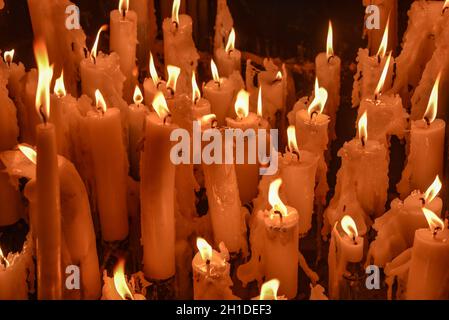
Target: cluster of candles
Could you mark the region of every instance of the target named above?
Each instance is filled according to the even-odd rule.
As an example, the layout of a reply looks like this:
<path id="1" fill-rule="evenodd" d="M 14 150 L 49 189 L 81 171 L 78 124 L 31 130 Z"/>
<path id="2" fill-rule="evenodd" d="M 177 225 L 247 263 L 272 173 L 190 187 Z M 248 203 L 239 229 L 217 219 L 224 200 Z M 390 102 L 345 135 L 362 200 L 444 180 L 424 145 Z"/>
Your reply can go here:
<path id="1" fill-rule="evenodd" d="M 403 293 L 399 298 L 418 299 L 449 299 L 449 255 L 449 233 L 438 194 L 442 186 L 445 121 L 437 119 L 441 80 L 445 78 L 447 48 L 443 43 L 449 34 L 448 1 L 416 1 L 410 10 L 410 22 L 401 54 L 395 59 L 390 51 L 396 0 L 378 0 L 385 23 L 381 29 L 368 32 L 370 49 L 359 49 L 352 101 L 358 112 L 356 137 L 343 145 L 338 154 L 342 160 L 333 197 L 327 204 L 328 144 L 336 138 L 335 126 L 340 100 L 341 59 L 333 52 L 333 30 L 330 21 L 326 51 L 316 57 L 316 79 L 313 95 L 298 100 L 291 111 L 287 113 L 289 71 L 267 59 L 263 60 L 264 70 L 258 70 L 247 60 L 246 81 L 241 77 L 242 53 L 235 48 L 236 35 L 226 0 L 218 0 L 213 59 L 209 62 L 213 79 L 199 88 L 196 72 L 200 57 L 192 38 L 192 17 L 179 13 L 181 0 L 173 1 L 172 16 L 163 21 L 163 51 L 168 80 L 162 80 L 157 71 L 157 62 L 147 47 L 138 46 L 155 23 L 154 11 L 145 0 L 120 0 L 118 8 L 110 13 L 110 26 L 101 26 L 91 51 L 86 50 L 83 29 L 69 30 L 63 27 L 68 0 L 54 1 L 28 0 L 35 39 L 34 51 L 38 68 L 27 72 L 23 64 L 13 62 L 14 51 L 6 51 L 0 67 L 0 160 L 4 169 L 0 174 L 0 226 L 8 226 L 27 216 L 30 232 L 21 252 L 4 255 L 0 249 L 0 299 L 27 299 L 36 256 L 37 299 L 82 299 L 145 300 L 145 289 L 135 282 L 157 282 L 177 277 L 178 291 L 191 291 L 193 299 L 239 299 L 231 289 L 236 278 L 245 285 L 256 280 L 261 291 L 257 299 L 294 299 L 298 294 L 298 267 L 302 268 L 310 279 L 313 299 L 327 299 L 318 277 L 308 266 L 299 249 L 299 241 L 311 231 L 313 214 L 317 212 L 318 230 L 325 240 L 330 236 L 328 261 L 329 279 L 327 296 L 332 299 L 343 298 L 345 279 L 352 274 L 349 265 L 374 264 L 384 269 L 389 285 L 398 279 Z M 170 137 L 176 128 L 191 130 L 196 123 L 202 131 L 212 128 L 266 129 L 283 127 L 278 115 L 288 120 L 286 152 L 272 155 L 279 163 L 277 174 L 259 177 L 259 169 L 267 164 L 195 163 L 195 153 L 191 163 L 174 164 L 170 157 L 174 143 Z M 131 238 L 130 219 L 140 216 L 140 243 L 143 248 L 142 271 L 127 279 L 124 260 L 119 260 L 112 278 L 106 273 L 101 277 L 96 238 L 101 238 L 103 245 Z M 390 139 L 393 135 L 407 141 L 407 162 L 397 189 L 400 197 L 391 202 L 386 213 Z M 80 290 L 70 290 L 65 286 L 64 269 L 71 264 L 81 269 Z M 200 182 L 206 188 L 209 213 L 199 218 L 196 209 L 196 193 Z M 142 54 L 149 59 L 149 77 L 139 85 L 136 59 L 141 64 Z M 101 33 L 110 28 L 110 54 L 97 51 Z M 370 244 L 367 234 L 371 227 L 378 233 Z M 192 258 L 191 240 L 196 239 L 197 254 Z M 27 182 L 22 191 L 18 183 L 23 177 Z M 411 102 L 410 115 L 402 105 Z M 245 206 L 250 203 L 253 211 L 250 215 Z M 413 85 L 415 90 L 411 98 L 409 88 Z"/>

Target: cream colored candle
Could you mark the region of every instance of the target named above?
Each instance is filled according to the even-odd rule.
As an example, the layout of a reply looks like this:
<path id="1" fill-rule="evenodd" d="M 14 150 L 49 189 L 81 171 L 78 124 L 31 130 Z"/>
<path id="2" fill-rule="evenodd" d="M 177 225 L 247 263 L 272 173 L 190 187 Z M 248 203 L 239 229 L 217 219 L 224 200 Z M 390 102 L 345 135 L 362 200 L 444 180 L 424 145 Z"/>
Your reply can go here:
<path id="1" fill-rule="evenodd" d="M 69 142 L 68 122 L 65 116 L 67 109 L 67 104 L 72 103 L 72 99 L 68 97 L 65 89 L 63 72 L 60 77 L 55 81 L 54 93 L 51 97 L 52 104 L 54 107 L 49 121 L 55 125 L 58 150 L 58 154 L 70 159 Z"/>
<path id="2" fill-rule="evenodd" d="M 127 187 L 128 165 L 125 147 L 123 143 L 120 110 L 116 108 L 108 108 L 99 90 L 96 91 L 97 111 L 90 111 L 87 115 L 86 122 L 90 143 L 90 153 L 93 161 L 95 186 L 96 201 L 99 214 L 102 234 L 102 239 L 106 241 L 111 241 L 124 240 L 128 235 Z"/>
<path id="3" fill-rule="evenodd" d="M 427 109 L 422 120 L 418 120 L 412 121 L 411 126 L 409 146 L 409 152 L 406 166 L 403 172 L 401 180 L 397 187 L 402 197 L 414 190 L 424 190 L 432 181 L 436 175 L 443 176 L 443 167 L 446 125 L 444 120 L 436 119 L 438 107 L 438 96 L 439 76 L 435 83 L 429 100 Z"/>
<path id="4" fill-rule="evenodd" d="M 272 128 L 278 127 L 276 122 L 277 118 L 277 113 L 283 112 L 285 108 L 286 92 L 286 78 L 287 76 L 284 71 L 275 66 L 272 61 L 265 59 L 264 63 L 266 70 L 261 72 L 258 76 L 259 83 L 263 93 L 262 99 L 264 108 L 263 113 L 263 117 L 268 120 Z M 248 85 L 248 78 L 247 80 L 247 87 Z"/>
<path id="5" fill-rule="evenodd" d="M 120 0 L 118 10 L 111 11 L 110 16 L 110 50 L 117 53 L 120 59 L 120 68 L 126 79 L 124 83 L 124 88 L 123 92 L 125 100 L 129 103 L 132 101 L 133 93 L 137 81 L 138 73 L 136 63 L 137 31 L 137 25 L 138 21 L 136 12 L 129 10 L 129 0 Z"/>
<path id="6" fill-rule="evenodd" d="M 220 74 L 224 77 L 228 77 L 236 71 L 240 73 L 241 71 L 241 52 L 235 48 L 235 41 L 236 37 L 234 28 L 232 28 L 227 38 L 227 42 L 225 47 L 217 48 L 215 51 L 215 60 L 217 63 L 218 70 Z"/>
<path id="7" fill-rule="evenodd" d="M 423 212 L 429 224 L 429 228 L 425 229 L 420 229 L 416 231 L 411 255 L 410 268 L 408 273 L 408 277 L 406 298 L 410 300 L 446 300 L 449 296 L 449 270 L 447 267 L 449 264 L 449 233 L 443 221 L 430 210 L 423 208 Z"/>
<path id="8" fill-rule="evenodd" d="M 167 81 L 162 80 L 158 75 L 154 64 L 154 60 L 152 55 L 150 52 L 150 61 L 149 65 L 150 71 L 150 78 L 146 78 L 144 82 L 144 97 L 147 104 L 151 104 L 154 98 L 159 91 L 162 91 L 166 99 L 174 99 L 176 92 L 178 79 L 181 72 L 181 69 L 175 66 L 167 65 L 167 71 L 168 77 Z"/>
<path id="9" fill-rule="evenodd" d="M 170 152 L 173 145 L 169 138 L 176 126 L 171 124 L 169 111 L 163 93 L 158 93 L 153 102 L 153 107 L 157 113 L 151 113 L 146 119 L 146 125 L 144 146 L 141 157 L 141 183 L 140 187 L 141 203 L 141 229 L 143 249 L 143 270 L 147 278 L 161 280 L 168 279 L 175 275 L 175 214 L 174 210 L 175 198 L 175 167 L 170 158 Z"/>
<path id="10" fill-rule="evenodd" d="M 226 38 L 231 31 L 233 26 L 233 19 L 228 6 L 226 0 L 217 0 L 217 12 L 215 22 L 214 48 L 215 53 L 217 49 L 225 47 Z"/>

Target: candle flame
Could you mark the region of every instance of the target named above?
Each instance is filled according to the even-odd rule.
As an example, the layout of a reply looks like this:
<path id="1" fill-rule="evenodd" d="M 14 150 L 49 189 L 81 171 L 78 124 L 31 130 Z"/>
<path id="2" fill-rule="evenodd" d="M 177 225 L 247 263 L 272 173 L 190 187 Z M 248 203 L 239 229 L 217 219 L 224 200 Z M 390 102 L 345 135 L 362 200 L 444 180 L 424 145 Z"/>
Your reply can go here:
<path id="1" fill-rule="evenodd" d="M 119 3 L 119 8 L 118 8 L 120 12 L 122 15 L 126 15 L 127 12 L 129 8 L 129 0 L 120 0 Z"/>
<path id="2" fill-rule="evenodd" d="M 235 41 L 236 37 L 234 28 L 232 28 L 230 33 L 228 37 L 227 43 L 225 49 L 226 53 L 229 53 L 235 49 Z"/>
<path id="3" fill-rule="evenodd" d="M 213 59 L 211 59 L 211 71 L 213 78 L 216 83 L 219 83 L 220 81 L 219 73 L 216 65 Z"/>
<path id="4" fill-rule="evenodd" d="M 104 24 L 106 25 L 102 25 L 97 33 L 96 39 L 93 46 L 91 51 L 90 56 L 93 61 L 95 61 L 96 57 L 97 57 L 98 45 L 101 33 L 102 32 L 108 30 L 108 25 Z"/>
<path id="5" fill-rule="evenodd" d="M 197 239 L 196 244 L 202 259 L 205 262 L 210 261 L 212 258 L 212 252 L 213 252 L 212 248 L 206 240 L 200 237 L 197 237 Z"/>
<path id="6" fill-rule="evenodd" d="M 297 152 L 299 155 L 299 150 L 296 137 L 296 131 L 295 126 L 291 125 L 290 125 L 287 130 L 288 143 L 288 147 L 291 153 L 292 152 Z"/>
<path id="7" fill-rule="evenodd" d="M 430 203 L 438 194 L 440 191 L 442 187 L 442 184 L 440 180 L 438 174 L 435 179 L 431 185 L 428 188 L 424 194 L 424 198 L 426 203 Z"/>
<path id="8" fill-rule="evenodd" d="M 4 255 L 2 250 L 0 246 L 0 261 L 4 261 L 6 269 L 8 267 L 9 267 L 10 264 L 8 260 Z"/>
<path id="9" fill-rule="evenodd" d="M 149 68 L 151 77 L 155 86 L 157 87 L 159 83 L 160 80 L 156 70 L 152 53 L 150 51 L 150 57 Z"/>
<path id="10" fill-rule="evenodd" d="M 333 22 L 329 21 L 329 25 L 328 29 L 326 53 L 328 59 L 334 55 L 333 44 L 333 32 L 332 23 Z"/>
<path id="11" fill-rule="evenodd" d="M 430 230 L 434 233 L 438 231 L 439 230 L 440 231 L 444 230 L 445 226 L 443 220 L 438 217 L 434 212 L 424 207 L 423 206 L 422 210 L 428 223 Z"/>
<path id="12" fill-rule="evenodd" d="M 311 116 L 315 113 L 322 114 L 328 98 L 328 93 L 326 89 L 322 87 L 319 87 L 318 80 L 319 79 L 316 79 L 315 84 L 315 94 L 314 98 L 310 104 L 308 108 L 308 112 L 309 116 Z"/>
<path id="13" fill-rule="evenodd" d="M 216 115 L 214 114 L 209 114 L 202 116 L 199 120 L 201 125 L 212 124 L 216 119 Z"/>
<path id="14" fill-rule="evenodd" d="M 201 93 L 196 80 L 196 75 L 194 70 L 192 73 L 192 81 L 191 79 L 192 85 L 192 101 L 195 105 L 200 98 L 201 100 Z"/>
<path id="15" fill-rule="evenodd" d="M 259 89 L 258 93 L 257 108 L 257 115 L 260 117 L 264 116 L 263 115 L 263 108 L 262 91 L 262 86 L 260 86 Z"/>
<path id="16" fill-rule="evenodd" d="M 37 153 L 35 150 L 28 146 L 23 144 L 19 144 L 18 147 L 19 150 L 34 164 L 38 163 L 37 162 Z"/>
<path id="17" fill-rule="evenodd" d="M 143 96 L 141 91 L 138 85 L 136 85 L 133 96 L 133 100 L 136 105 L 138 105 L 142 104 L 143 100 Z"/>
<path id="18" fill-rule="evenodd" d="M 278 178 L 272 182 L 271 183 L 269 187 L 269 202 L 272 207 L 273 211 L 277 211 L 278 212 L 283 216 L 287 216 L 288 212 L 287 208 L 280 198 L 279 194 L 279 190 L 282 183 L 282 178 Z"/>
<path id="19" fill-rule="evenodd" d="M 262 284 L 261 289 L 260 295 L 260 299 L 258 300 L 277 300 L 277 293 L 280 285 L 280 281 L 277 279 L 272 279 Z"/>
<path id="20" fill-rule="evenodd" d="M 249 113 L 249 93 L 243 89 L 241 89 L 238 93 L 235 104 L 235 111 L 239 119 L 242 119 L 247 117 Z"/>
<path id="21" fill-rule="evenodd" d="M 443 10 L 444 10 L 449 7 L 449 0 L 446 0 L 443 6 Z"/>
<path id="22" fill-rule="evenodd" d="M 166 100 L 162 92 L 158 91 L 156 94 L 152 103 L 152 105 L 154 109 L 158 115 L 160 119 L 164 119 L 169 113 L 169 111 Z"/>
<path id="23" fill-rule="evenodd" d="M 175 0 L 173 1 L 172 12 L 172 22 L 173 22 L 179 25 L 179 14 L 180 4 L 180 0 Z"/>
<path id="24" fill-rule="evenodd" d="M 343 230 L 350 238 L 354 238 L 358 237 L 358 232 L 356 224 L 352 217 L 348 215 L 346 215 L 342 218 L 341 223 L 341 225 Z"/>
<path id="25" fill-rule="evenodd" d="M 97 110 L 101 110 L 104 114 L 107 110 L 107 105 L 103 96 L 100 91 L 100 90 L 97 89 L 95 92 L 96 104 Z"/>
<path id="26" fill-rule="evenodd" d="M 360 118 L 358 124 L 358 132 L 359 138 L 364 144 L 368 139 L 368 132 L 367 128 L 368 122 L 367 115 L 367 111 L 365 111 Z"/>
<path id="27" fill-rule="evenodd" d="M 377 86 L 375 90 L 375 96 L 380 95 L 383 89 L 388 72 L 390 64 L 391 56 L 392 58 L 392 53 L 390 52 L 387 58 L 380 78 Z"/>
<path id="28" fill-rule="evenodd" d="M 122 300 L 134 300 L 134 298 L 128 286 L 125 275 L 125 263 L 124 259 L 120 259 L 118 262 L 116 267 L 114 271 L 114 278 L 113 276 L 114 284 L 115 288 Z"/>
<path id="29" fill-rule="evenodd" d="M 178 67 L 170 65 L 167 66 L 168 78 L 167 83 L 167 87 L 172 89 L 174 93 L 176 90 L 177 83 L 181 70 L 179 67 Z"/>
<path id="30" fill-rule="evenodd" d="M 281 80 L 283 79 L 283 76 L 281 71 L 278 71 L 276 75 L 276 80 L 280 81 Z"/>
<path id="31" fill-rule="evenodd" d="M 64 77 L 63 72 L 62 70 L 60 77 L 57 79 L 56 79 L 54 87 L 54 93 L 60 98 L 66 96 L 66 91 L 64 83 Z"/>
<path id="32" fill-rule="evenodd" d="M 438 75 L 433 87 L 431 93 L 428 104 L 423 119 L 427 121 L 428 123 L 432 123 L 436 118 L 438 109 L 438 100 L 439 86 L 441 74 L 441 71 Z"/>
<path id="33" fill-rule="evenodd" d="M 382 39 L 377 53 L 377 57 L 382 58 L 384 58 L 388 47 L 389 28 L 390 18 L 390 16 L 389 16 L 387 21 Z"/>
<path id="34" fill-rule="evenodd" d="M 35 56 L 38 68 L 38 82 L 36 95 L 35 102 L 36 109 L 38 113 L 43 116 L 45 120 L 49 119 L 50 115 L 50 86 L 53 75 L 53 66 L 50 66 L 46 47 L 44 42 L 39 40 L 35 42 L 34 48 Z"/>
<path id="35" fill-rule="evenodd" d="M 5 51 L 4 54 L 4 61 L 8 64 L 12 63 L 14 57 L 15 51 L 14 49 L 13 49 L 9 51 Z"/>

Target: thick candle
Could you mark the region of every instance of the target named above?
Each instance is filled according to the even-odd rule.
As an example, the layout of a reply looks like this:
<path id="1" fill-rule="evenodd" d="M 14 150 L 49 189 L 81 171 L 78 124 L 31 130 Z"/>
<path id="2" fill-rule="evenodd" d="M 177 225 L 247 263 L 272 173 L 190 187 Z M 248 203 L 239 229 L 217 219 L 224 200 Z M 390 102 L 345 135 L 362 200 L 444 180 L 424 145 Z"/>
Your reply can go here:
<path id="1" fill-rule="evenodd" d="M 227 44 L 224 48 L 220 47 L 215 50 L 215 60 L 216 60 L 219 73 L 224 77 L 229 77 L 235 71 L 241 72 L 241 52 L 235 48 L 235 30 L 232 28 L 228 36 Z"/>

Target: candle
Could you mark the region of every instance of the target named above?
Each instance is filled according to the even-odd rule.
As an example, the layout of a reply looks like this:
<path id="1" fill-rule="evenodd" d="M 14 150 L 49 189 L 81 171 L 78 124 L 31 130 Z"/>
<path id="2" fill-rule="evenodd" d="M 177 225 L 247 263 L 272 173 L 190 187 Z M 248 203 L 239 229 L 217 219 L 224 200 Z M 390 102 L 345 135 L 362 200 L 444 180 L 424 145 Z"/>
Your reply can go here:
<path id="1" fill-rule="evenodd" d="M 214 62 L 214 60 L 211 60 L 211 70 L 213 79 L 206 84 L 203 89 L 205 98 L 211 103 L 211 112 L 215 114 L 219 126 L 223 126 L 226 122 L 225 120 L 229 113 L 234 99 L 235 94 L 234 90 L 234 86 L 232 82 L 229 78 L 224 77 L 220 77 L 217 67 Z"/>
<path id="2" fill-rule="evenodd" d="M 353 107 L 359 106 L 360 102 L 366 97 L 371 96 L 374 92 L 377 85 L 382 75 L 384 69 L 388 69 L 387 73 L 385 77 L 383 86 L 385 91 L 391 87 L 393 80 L 394 59 L 390 59 L 386 56 L 388 43 L 388 28 L 386 28 L 380 45 L 376 55 L 371 56 L 368 49 L 359 49 L 357 59 L 357 71 L 354 76 L 354 80 L 352 96 L 352 101 Z"/>
<path id="3" fill-rule="evenodd" d="M 399 138 L 403 138 L 405 134 L 408 115 L 402 105 L 402 101 L 399 95 L 385 94 L 383 93 L 386 88 L 385 83 L 388 72 L 388 68 L 391 58 L 391 52 L 387 58 L 384 68 L 374 93 L 374 97 L 370 95 L 362 99 L 358 113 L 359 119 L 366 111 L 368 116 L 368 121 L 370 125 L 368 128 L 368 134 L 372 140 L 376 140 L 388 147 L 391 135 L 395 135 Z"/>
<path id="4" fill-rule="evenodd" d="M 37 162 L 36 167 L 36 232 L 37 246 L 36 250 L 37 260 L 37 277 L 38 299 L 62 299 L 61 240 L 61 221 L 57 156 L 57 150 L 54 125 L 47 122 L 50 116 L 50 86 L 53 70 L 49 63 L 45 44 L 37 41 L 34 49 L 39 72 L 39 79 L 36 97 L 36 108 L 45 122 L 36 127 Z"/>
<path id="5" fill-rule="evenodd" d="M 22 103 L 21 99 L 21 95 L 23 90 L 23 80 L 26 74 L 24 65 L 21 62 L 17 63 L 13 62 L 14 58 L 15 50 L 13 49 L 9 51 L 5 51 L 3 55 L 4 61 L 6 65 L 8 76 L 8 88 L 9 94 L 16 104 Z M 18 118 L 20 116 L 18 113 Z"/>
<path id="6" fill-rule="evenodd" d="M 408 278 L 406 298 L 410 300 L 444 300 L 448 298 L 449 294 L 449 271 L 447 267 L 449 264 L 449 231 L 442 220 L 430 210 L 423 208 L 422 210 L 429 225 L 429 229 L 420 229 L 416 231 L 411 255 L 410 266 Z"/>
<path id="7" fill-rule="evenodd" d="M 436 119 L 438 107 L 438 91 L 440 76 L 438 76 L 431 93 L 426 111 L 422 120 L 416 120 L 411 122 L 411 126 L 409 146 L 409 152 L 406 166 L 402 174 L 402 178 L 397 187 L 402 197 L 414 190 L 422 190 L 429 185 L 436 175 L 442 176 L 443 172 L 443 165 L 445 142 L 445 121 L 440 119 Z"/>
<path id="8" fill-rule="evenodd" d="M 107 108 L 107 105 L 100 91 L 96 90 L 96 102 L 97 110 L 88 112 L 86 118 L 86 122 L 89 138 L 90 155 L 92 160 L 95 185 L 96 202 L 100 219 L 102 238 L 105 241 L 113 241 L 124 240 L 128 235 L 127 187 L 128 165 L 125 147 L 123 143 L 121 119 L 120 114 L 120 110 L 116 108 Z"/>
<path id="9" fill-rule="evenodd" d="M 141 157 L 141 182 L 140 186 L 141 206 L 141 229 L 143 249 L 143 270 L 147 278 L 161 280 L 168 279 L 175 275 L 175 215 L 174 211 L 175 193 L 175 167 L 170 158 L 170 152 L 173 144 L 170 140 L 171 133 L 177 127 L 170 122 L 171 117 L 163 93 L 158 93 L 153 102 L 153 107 L 156 112 L 147 116 L 143 151 Z"/>
<path id="10" fill-rule="evenodd" d="M 129 0 L 120 0 L 118 10 L 111 11 L 110 16 L 110 51 L 118 53 L 120 64 L 120 68 L 126 79 L 124 83 L 123 93 L 126 101 L 131 102 L 133 95 L 133 91 L 137 81 L 138 71 L 136 65 L 137 30 L 137 13 L 129 9 Z"/>
<path id="11" fill-rule="evenodd" d="M 185 93 L 189 92 L 189 84 L 193 71 L 197 68 L 199 56 L 192 37 L 192 19 L 190 16 L 183 14 L 179 15 L 179 9 L 181 0 L 173 0 L 172 14 L 171 18 L 164 19 L 162 27 L 163 31 L 164 45 L 164 61 L 166 65 L 173 65 L 179 67 L 181 70 L 178 87 L 179 92 Z"/>
<path id="12" fill-rule="evenodd" d="M 228 35 L 226 44 L 225 48 L 220 47 L 215 50 L 215 59 L 217 62 L 217 66 L 220 73 L 222 75 L 225 77 L 228 77 L 236 71 L 241 72 L 241 52 L 235 48 L 235 41 L 236 37 L 234 28 L 232 28 Z"/>
<path id="13" fill-rule="evenodd" d="M 233 284 L 230 275 L 230 265 L 228 261 L 230 257 L 225 245 L 221 242 L 219 246 L 220 252 L 213 250 L 206 240 L 202 238 L 197 238 L 196 245 L 197 243 L 198 252 L 194 257 L 192 261 L 193 277 L 193 282 L 194 300 L 233 300 L 237 298 L 232 293 L 230 288 Z"/>
<path id="14" fill-rule="evenodd" d="M 314 199 L 315 179 L 318 162 L 318 156 L 305 150 L 299 150 L 296 140 L 295 126 L 290 126 L 287 131 L 288 141 L 288 148 L 281 160 L 280 175 L 284 184 L 285 196 L 286 203 L 288 203 L 297 210 L 299 217 L 299 234 L 304 235 L 310 230 L 312 223 L 312 219 Z"/>
<path id="15" fill-rule="evenodd" d="M 226 38 L 231 31 L 233 26 L 233 19 L 229 9 L 227 5 L 227 0 L 217 0 L 217 11 L 215 23 L 214 47 L 214 52 L 216 52 L 218 48 L 223 48 L 225 45 Z"/>
<path id="16" fill-rule="evenodd" d="M 259 180 L 259 165 L 256 161 L 257 147 L 258 142 L 256 132 L 259 126 L 259 120 L 257 115 L 249 112 L 249 93 L 242 89 L 237 95 L 235 106 L 235 111 L 237 115 L 237 119 L 226 118 L 226 122 L 228 127 L 235 129 L 234 132 L 236 139 L 241 141 L 236 141 L 236 146 L 244 146 L 244 150 L 240 150 L 239 148 L 235 148 L 236 163 L 235 167 L 241 203 L 245 204 L 251 202 L 257 195 L 257 191 Z"/>
<path id="17" fill-rule="evenodd" d="M 260 296 L 254 298 L 251 300 L 267 300 L 265 301 L 272 300 L 288 300 L 283 296 L 278 296 L 278 292 L 280 284 L 280 281 L 277 279 L 272 279 L 262 284 L 260 291 Z"/>
<path id="18" fill-rule="evenodd" d="M 338 299 L 340 295 L 340 290 L 341 282 L 343 279 L 343 275 L 346 273 L 347 263 L 358 263 L 362 261 L 363 257 L 363 253 L 364 239 L 359 236 L 357 226 L 355 222 L 351 216 L 345 215 L 341 220 L 340 225 L 344 232 L 343 237 L 337 229 L 337 222 L 334 226 L 332 233 L 329 251 L 328 263 L 329 281 L 329 295 L 331 299 Z"/>
<path id="19" fill-rule="evenodd" d="M 148 108 L 142 104 L 143 100 L 143 95 L 138 86 L 136 85 L 133 98 L 134 104 L 130 105 L 129 109 L 129 133 L 128 156 L 130 164 L 130 171 L 131 175 L 136 181 L 140 181 L 140 161 L 141 149 L 143 141 L 145 126 L 145 119 L 148 113 Z"/>
<path id="20" fill-rule="evenodd" d="M 339 57 L 334 54 L 333 45 L 333 30 L 331 21 L 329 21 L 329 27 L 327 39 L 327 48 L 326 52 L 318 54 L 315 60 L 317 80 L 320 84 L 328 93 L 328 98 L 324 107 L 324 113 L 328 115 L 330 120 L 329 129 L 330 135 L 332 140 L 336 139 L 335 128 L 337 113 L 340 103 L 340 83 L 341 61 Z"/>
<path id="21" fill-rule="evenodd" d="M 385 202 L 387 198 L 388 180 L 388 159 L 387 150 L 384 145 L 374 140 L 368 139 L 368 129 L 367 114 L 364 112 L 358 123 L 358 137 L 348 142 L 347 141 L 337 154 L 342 158 L 342 164 L 337 174 L 337 182 L 334 196 L 325 212 L 325 216 L 329 225 L 334 225 L 345 211 L 351 212 L 351 215 L 359 226 L 359 232 L 363 235 L 366 231 L 366 227 L 367 215 L 377 217 L 384 213 Z"/>
<path id="22" fill-rule="evenodd" d="M 105 270 L 103 277 L 104 285 L 102 289 L 102 295 L 101 300 L 146 300 L 144 295 L 133 292 L 135 290 L 131 290 L 130 286 L 126 278 L 125 271 L 125 260 L 120 258 L 114 270 L 114 274 L 112 278 L 107 276 L 107 272 Z"/>

